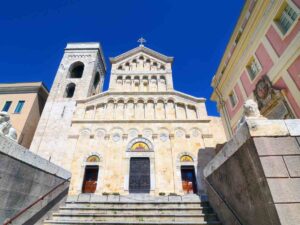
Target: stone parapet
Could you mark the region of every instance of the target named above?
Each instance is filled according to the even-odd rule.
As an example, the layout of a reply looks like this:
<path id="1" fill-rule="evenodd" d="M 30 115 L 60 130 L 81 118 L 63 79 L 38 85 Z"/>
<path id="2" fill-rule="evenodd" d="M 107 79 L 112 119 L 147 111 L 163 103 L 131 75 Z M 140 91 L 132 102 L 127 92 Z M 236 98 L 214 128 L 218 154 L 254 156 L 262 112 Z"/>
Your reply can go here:
<path id="1" fill-rule="evenodd" d="M 68 171 L 43 158 L 35 154 L 24 147 L 17 144 L 13 141 L 1 135 L 0 136 L 0 153 L 4 154 L 8 156 L 21 161 L 24 163 L 48 173 L 56 176 L 63 179 L 68 179 L 71 177 L 71 173 Z"/>
<path id="2" fill-rule="evenodd" d="M 255 119 L 246 119 L 245 123 L 242 125 L 233 137 L 218 153 L 208 164 L 204 170 L 204 175 L 211 188 L 208 188 L 208 194 L 211 204 L 224 224 L 232 224 L 232 220 L 228 223 L 225 218 L 229 218 L 230 211 L 234 213 L 242 224 L 268 224 L 293 225 L 300 224 L 300 215 L 299 217 L 300 206 L 300 120 L 277 120 Z M 218 198 L 216 198 L 216 192 L 226 204 L 221 204 Z"/>
<path id="3" fill-rule="evenodd" d="M 33 224 L 46 214 L 51 208 L 61 201 L 63 197 L 67 194 L 69 184 L 70 172 L 69 172 L 58 166 L 29 151 L 29 150 L 6 137 L 0 135 L 0 220 L 0 224 L 6 221 L 10 218 L 13 218 L 12 224 Z"/>

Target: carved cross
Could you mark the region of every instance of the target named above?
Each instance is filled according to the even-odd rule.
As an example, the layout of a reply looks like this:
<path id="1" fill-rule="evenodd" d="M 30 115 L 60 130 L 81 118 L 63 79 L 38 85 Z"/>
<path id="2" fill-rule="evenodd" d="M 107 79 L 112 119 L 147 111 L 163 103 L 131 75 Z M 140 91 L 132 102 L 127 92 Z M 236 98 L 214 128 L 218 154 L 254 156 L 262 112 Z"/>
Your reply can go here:
<path id="1" fill-rule="evenodd" d="M 146 40 L 142 37 L 140 38 L 139 38 L 137 42 L 141 43 L 140 44 L 140 46 L 144 46 L 143 42 L 144 43 L 146 43 Z"/>

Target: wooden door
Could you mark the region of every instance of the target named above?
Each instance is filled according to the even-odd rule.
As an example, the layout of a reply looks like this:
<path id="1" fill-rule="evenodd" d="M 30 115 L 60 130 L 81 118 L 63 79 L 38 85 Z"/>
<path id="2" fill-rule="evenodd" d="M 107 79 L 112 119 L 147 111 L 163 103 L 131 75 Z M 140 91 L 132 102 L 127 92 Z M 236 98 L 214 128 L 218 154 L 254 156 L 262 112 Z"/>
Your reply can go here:
<path id="1" fill-rule="evenodd" d="M 193 166 L 182 166 L 181 168 L 182 186 L 183 190 L 185 194 L 197 193 L 197 187 L 196 180 L 195 171 Z"/>
<path id="2" fill-rule="evenodd" d="M 85 193 L 94 193 L 96 191 L 98 175 L 98 166 L 87 166 L 85 170 L 85 174 L 83 184 L 82 192 Z"/>

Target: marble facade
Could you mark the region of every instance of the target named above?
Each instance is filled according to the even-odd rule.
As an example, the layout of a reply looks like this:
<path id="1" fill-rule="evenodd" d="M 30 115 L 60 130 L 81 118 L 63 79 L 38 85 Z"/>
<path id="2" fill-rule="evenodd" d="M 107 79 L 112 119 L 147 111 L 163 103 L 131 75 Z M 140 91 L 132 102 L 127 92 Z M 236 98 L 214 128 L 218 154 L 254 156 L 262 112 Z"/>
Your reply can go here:
<path id="1" fill-rule="evenodd" d="M 59 69 L 58 75 L 61 79 L 56 79 L 50 94 L 51 108 L 40 121 L 39 128 L 45 128 L 46 132 L 37 132 L 31 150 L 73 172 L 69 192 L 70 196 L 82 193 L 82 186 L 87 166 L 94 166 L 98 168 L 97 184 L 95 194 L 116 193 L 123 195 L 129 194 L 130 158 L 148 158 L 150 162 L 150 194 L 154 195 L 174 193 L 183 195 L 181 175 L 181 166 L 193 166 L 197 179 L 197 192 L 202 193 L 204 189 L 201 179 L 202 175 L 203 159 L 208 156 L 200 153 L 210 151 L 213 156 L 215 146 L 226 141 L 224 130 L 220 118 L 207 115 L 204 98 L 198 98 L 176 91 L 173 86 L 172 67 L 173 58 L 165 56 L 142 45 L 118 56 L 110 59 L 112 65 L 108 91 L 102 91 L 105 67 L 101 48 L 86 44 L 69 44 L 62 61 L 65 70 Z M 84 71 L 81 79 L 76 81 L 76 87 L 74 95 L 70 100 L 63 96 L 64 89 L 72 79 L 68 78 L 68 67 L 79 60 L 85 64 L 84 70 L 93 66 L 88 72 Z M 64 65 L 65 58 L 70 59 L 68 55 L 69 50 L 74 55 L 83 55 L 89 53 L 92 57 L 86 61 L 78 56 Z M 132 150 L 132 146 L 139 143 L 144 143 L 147 148 L 140 151 Z M 97 71 L 101 74 L 99 84 L 96 89 L 93 85 L 95 84 L 94 75 Z M 90 156 L 97 156 L 95 161 L 88 161 Z M 182 160 L 182 156 L 188 156 L 189 161 Z M 47 126 L 56 127 L 48 131 Z M 59 81 L 60 88 L 55 85 Z M 46 121 L 53 120 L 53 124 Z M 56 138 L 51 137 L 51 132 Z"/>

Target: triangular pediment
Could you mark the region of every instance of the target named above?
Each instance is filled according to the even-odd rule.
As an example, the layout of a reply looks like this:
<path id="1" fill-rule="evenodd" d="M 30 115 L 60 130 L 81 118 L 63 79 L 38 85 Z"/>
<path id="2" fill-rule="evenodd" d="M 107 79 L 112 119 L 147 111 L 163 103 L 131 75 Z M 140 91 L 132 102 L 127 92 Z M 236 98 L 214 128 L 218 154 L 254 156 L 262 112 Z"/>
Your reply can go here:
<path id="1" fill-rule="evenodd" d="M 157 59 L 166 63 L 172 63 L 173 61 L 173 57 L 169 57 L 153 50 L 144 46 L 139 46 L 122 54 L 118 56 L 110 58 L 110 62 L 113 64 L 114 63 L 118 63 L 132 57 L 132 56 L 137 55 L 140 53 L 144 53 L 144 54 Z"/>

